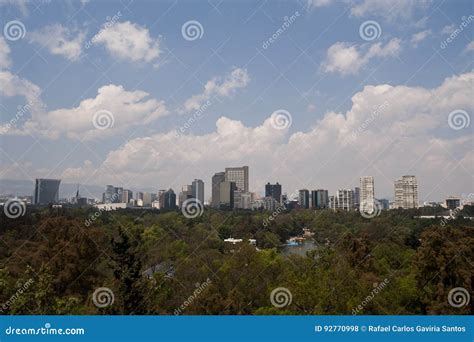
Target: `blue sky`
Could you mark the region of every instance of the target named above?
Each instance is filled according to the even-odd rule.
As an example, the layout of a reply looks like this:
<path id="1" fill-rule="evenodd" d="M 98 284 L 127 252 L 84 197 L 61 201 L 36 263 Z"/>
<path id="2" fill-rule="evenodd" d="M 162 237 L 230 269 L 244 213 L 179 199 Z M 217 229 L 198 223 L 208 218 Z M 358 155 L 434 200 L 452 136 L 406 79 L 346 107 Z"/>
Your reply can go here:
<path id="1" fill-rule="evenodd" d="M 227 166 L 250 165 L 252 191 L 261 192 L 266 181 L 280 181 L 288 193 L 299 188 L 327 188 L 331 191 L 357 185 L 359 175 L 374 174 L 377 197 L 393 197 L 393 181 L 406 173 L 419 176 L 421 200 L 436 200 L 473 191 L 472 125 L 452 130 L 447 119 L 451 112 L 460 110 L 469 121 L 472 117 L 473 5 L 471 1 L 392 1 L 382 0 L 336 1 L 329 0 L 265 2 L 245 1 L 216 2 L 198 1 L 125 1 L 47 1 L 16 2 L 0 1 L 4 33 L 0 65 L 4 74 L 4 92 L 0 91 L 1 124 L 5 125 L 1 137 L 1 179 L 29 179 L 39 177 L 59 177 L 66 181 L 102 185 L 110 183 L 132 188 L 180 188 L 194 178 L 201 178 L 209 185 L 212 174 Z M 114 118 L 114 126 L 102 131 L 85 125 L 99 109 L 111 112 Z M 291 126 L 272 130 L 266 123 L 280 109 L 291 114 Z M 202 37 L 191 41 L 182 36 L 182 26 L 192 19 L 202 26 Z M 370 19 L 380 27 L 378 39 L 366 40 L 360 34 L 359 28 Z M 5 36 L 5 27 L 16 19 L 25 27 L 24 37 L 17 40 Z M 173 136 L 206 100 L 212 103 L 180 136 Z M 17 107 L 28 104 L 28 96 L 39 101 L 17 121 Z M 266 49 L 263 44 L 292 16 L 291 22 Z M 384 113 L 373 112 L 388 100 Z M 348 144 L 346 138 L 356 131 L 355 141 Z M 98 41 L 87 47 L 95 35 Z M 101 87 L 104 91 L 103 97 L 97 97 Z M 197 102 L 197 107 L 185 107 Z"/>

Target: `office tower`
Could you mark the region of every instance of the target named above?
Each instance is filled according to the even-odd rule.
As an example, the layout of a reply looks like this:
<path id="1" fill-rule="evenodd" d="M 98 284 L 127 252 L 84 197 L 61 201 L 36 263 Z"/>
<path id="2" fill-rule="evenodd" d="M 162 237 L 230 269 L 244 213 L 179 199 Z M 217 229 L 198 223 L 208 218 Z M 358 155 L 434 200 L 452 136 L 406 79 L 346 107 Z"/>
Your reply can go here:
<path id="1" fill-rule="evenodd" d="M 447 208 L 453 210 L 461 206 L 461 202 L 460 198 L 455 197 L 451 196 L 445 200 Z"/>
<path id="2" fill-rule="evenodd" d="M 57 203 L 59 194 L 59 188 L 61 180 L 57 179 L 43 179 L 39 178 L 41 179 L 36 179 L 35 183 L 34 200 L 34 204 L 44 204 Z"/>
<path id="3" fill-rule="evenodd" d="M 178 198 L 178 204 L 180 208 L 181 208 L 183 204 L 187 199 L 192 198 L 192 185 L 185 185 L 187 186 L 183 186 Z"/>
<path id="4" fill-rule="evenodd" d="M 360 189 L 359 187 L 355 187 L 353 193 L 353 204 L 354 208 L 353 209 L 359 210 L 361 201 Z"/>
<path id="5" fill-rule="evenodd" d="M 282 198 L 282 190 L 281 185 L 277 182 L 276 184 L 272 184 L 268 183 L 265 185 L 265 197 L 271 197 L 275 199 L 278 203 L 281 203 Z"/>
<path id="6" fill-rule="evenodd" d="M 225 181 L 220 183 L 220 192 L 219 196 L 220 200 L 220 205 L 218 206 L 222 209 L 233 209 L 234 207 L 234 193 L 236 190 L 236 184 L 233 182 Z"/>
<path id="7" fill-rule="evenodd" d="M 159 190 L 157 194 L 159 204 L 159 208 L 162 209 L 164 209 L 165 205 L 165 196 L 166 190 L 162 190 L 164 189 L 160 190 Z"/>
<path id="8" fill-rule="evenodd" d="M 394 185 L 395 189 L 395 208 L 401 208 L 405 209 L 418 208 L 418 187 L 416 177 L 411 175 L 402 176 L 402 178 L 395 181 Z"/>
<path id="9" fill-rule="evenodd" d="M 263 209 L 266 210 L 271 211 L 275 211 L 280 205 L 280 204 L 276 199 L 271 196 L 267 196 L 262 200 L 263 202 Z"/>
<path id="10" fill-rule="evenodd" d="M 381 209 L 386 210 L 388 210 L 390 207 L 390 203 L 388 199 L 379 199 L 378 202 L 380 203 Z"/>
<path id="11" fill-rule="evenodd" d="M 211 206 L 214 208 L 219 208 L 220 204 L 220 196 L 219 198 L 220 190 L 220 183 L 224 182 L 225 180 L 225 172 L 218 172 L 217 174 L 216 172 L 212 178 L 212 193 Z"/>
<path id="12" fill-rule="evenodd" d="M 107 185 L 106 188 L 105 192 L 103 194 L 103 203 L 113 203 L 115 196 L 115 187 L 112 185 Z"/>
<path id="13" fill-rule="evenodd" d="M 163 194 L 164 204 L 163 208 L 166 209 L 176 209 L 176 196 L 173 190 L 171 189 L 170 189 Z"/>
<path id="14" fill-rule="evenodd" d="M 204 183 L 203 181 L 199 179 L 195 179 L 192 183 L 192 197 L 198 200 L 203 204 L 204 204 Z"/>
<path id="15" fill-rule="evenodd" d="M 364 176 L 360 178 L 360 201 L 358 207 L 359 210 L 365 212 L 370 213 L 374 212 L 375 208 L 375 203 L 374 178 L 371 176 Z M 357 203 L 354 204 L 357 205 Z"/>
<path id="16" fill-rule="evenodd" d="M 335 196 L 331 195 L 330 197 L 329 195 L 329 208 L 333 210 L 336 210 L 337 208 L 337 196 Z"/>
<path id="17" fill-rule="evenodd" d="M 114 190 L 113 203 L 122 203 L 123 193 L 123 188 L 121 187 L 115 187 Z"/>
<path id="18" fill-rule="evenodd" d="M 311 193 L 311 207 L 314 208 L 321 209 L 328 208 L 329 206 L 329 199 L 328 190 L 319 189 L 317 190 L 312 190 Z"/>
<path id="19" fill-rule="evenodd" d="M 252 205 L 252 204 L 254 201 L 254 193 L 250 192 L 246 192 L 248 193 L 241 193 L 240 200 L 240 207 L 243 209 L 251 209 Z"/>
<path id="20" fill-rule="evenodd" d="M 131 190 L 125 189 L 123 190 L 122 199 L 121 203 L 129 203 L 132 198 L 133 198 L 133 192 Z"/>
<path id="21" fill-rule="evenodd" d="M 301 208 L 305 208 L 305 209 L 309 208 L 309 190 L 305 189 L 301 189 L 303 190 L 299 190 L 299 197 L 298 202 Z"/>
<path id="22" fill-rule="evenodd" d="M 136 196 L 135 199 L 138 199 L 143 200 L 143 192 L 136 192 Z"/>
<path id="23" fill-rule="evenodd" d="M 349 211 L 353 210 L 354 206 L 354 191 L 351 189 L 339 189 L 337 193 L 337 195 L 335 199 L 335 208 L 340 210 Z"/>
<path id="24" fill-rule="evenodd" d="M 225 181 L 230 182 L 234 182 L 236 187 L 236 190 L 240 190 L 244 192 L 249 192 L 249 170 L 248 166 L 244 166 L 242 167 L 235 167 L 225 168 Z"/>
<path id="25" fill-rule="evenodd" d="M 151 205 L 153 201 L 152 194 L 148 192 L 144 192 L 142 202 L 143 200 L 143 206 L 146 207 L 151 207 Z"/>

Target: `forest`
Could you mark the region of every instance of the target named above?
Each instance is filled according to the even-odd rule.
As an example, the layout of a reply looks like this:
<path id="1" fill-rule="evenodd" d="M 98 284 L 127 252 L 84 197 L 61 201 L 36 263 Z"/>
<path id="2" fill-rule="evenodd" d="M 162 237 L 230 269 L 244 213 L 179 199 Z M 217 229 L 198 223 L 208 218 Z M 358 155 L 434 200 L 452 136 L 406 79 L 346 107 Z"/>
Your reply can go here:
<path id="1" fill-rule="evenodd" d="M 465 288 L 472 298 L 474 286 L 474 221 L 462 217 L 473 216 L 474 207 L 466 207 L 453 219 L 419 219 L 420 210 L 384 210 L 379 216 L 368 219 L 355 212 L 335 212 L 328 210 L 294 210 L 280 213 L 265 225 L 261 224 L 272 213 L 263 211 L 219 211 L 206 208 L 200 217 L 186 218 L 180 211 L 138 210 L 127 209 L 106 212 L 91 208 L 28 208 L 25 215 L 12 220 L 1 213 L 0 240 L 0 314 L 25 315 L 31 314 L 48 315 L 308 315 L 402 315 L 474 314 L 472 300 L 465 305 L 453 306 L 448 299 L 452 288 Z M 281 246 L 291 237 L 303 235 L 303 229 L 311 231 L 316 247 L 304 255 L 281 254 Z M 243 239 L 242 243 L 233 244 L 223 241 L 230 237 Z M 96 296 L 98 289 L 107 288 L 104 298 Z M 256 239 L 256 246 L 248 243 L 248 239 Z M 274 293 L 280 289 L 284 290 L 279 296 Z"/>

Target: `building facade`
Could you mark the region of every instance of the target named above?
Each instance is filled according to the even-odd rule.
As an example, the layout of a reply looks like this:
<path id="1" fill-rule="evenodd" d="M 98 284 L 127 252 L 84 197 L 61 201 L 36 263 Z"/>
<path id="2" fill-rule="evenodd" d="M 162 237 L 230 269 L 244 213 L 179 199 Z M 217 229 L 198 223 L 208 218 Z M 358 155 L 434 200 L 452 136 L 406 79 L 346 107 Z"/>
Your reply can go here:
<path id="1" fill-rule="evenodd" d="M 359 210 L 365 212 L 373 212 L 375 209 L 375 203 L 374 182 L 374 178 L 371 176 L 364 176 L 360 178 L 360 193 Z"/>
<path id="2" fill-rule="evenodd" d="M 265 185 L 265 197 L 271 197 L 275 199 L 278 203 L 282 203 L 282 189 L 281 185 L 277 182 L 276 184 L 272 184 L 268 183 Z"/>
<path id="3" fill-rule="evenodd" d="M 410 209 L 414 208 L 418 208 L 418 186 L 416 177 L 411 175 L 402 176 L 402 178 L 395 181 L 394 185 L 395 191 L 395 208 Z"/>
<path id="4" fill-rule="evenodd" d="M 204 183 L 203 181 L 199 179 L 195 179 L 192 183 L 192 198 L 194 198 L 198 200 L 203 204 L 204 204 Z"/>
<path id="5" fill-rule="evenodd" d="M 219 193 L 220 203 L 219 208 L 222 209 L 233 209 L 234 207 L 234 194 L 236 190 L 236 184 L 233 182 L 225 181 L 220 183 L 220 195 Z"/>
<path id="6" fill-rule="evenodd" d="M 354 191 L 351 189 L 340 189 L 337 191 L 337 195 L 335 198 L 335 208 L 340 210 L 349 211 L 353 210 L 354 206 Z"/>
<path id="7" fill-rule="evenodd" d="M 220 204 L 220 184 L 225 181 L 225 172 L 218 172 L 217 174 L 216 172 L 212 178 L 212 191 L 211 206 L 214 208 L 219 208 Z"/>
<path id="8" fill-rule="evenodd" d="M 309 190 L 305 189 L 301 189 L 303 190 L 299 190 L 299 192 L 298 203 L 301 208 L 308 209 L 310 206 L 309 200 L 310 202 Z"/>
<path id="9" fill-rule="evenodd" d="M 248 166 L 244 166 L 242 167 L 235 167 L 225 168 L 225 181 L 228 182 L 234 182 L 236 187 L 236 190 L 239 190 L 245 192 L 249 192 L 249 168 Z"/>
<path id="10" fill-rule="evenodd" d="M 33 203 L 38 205 L 43 204 L 57 203 L 59 200 L 59 188 L 61 180 L 57 179 L 45 179 L 41 178 L 35 180 L 35 189 L 34 194 Z"/>

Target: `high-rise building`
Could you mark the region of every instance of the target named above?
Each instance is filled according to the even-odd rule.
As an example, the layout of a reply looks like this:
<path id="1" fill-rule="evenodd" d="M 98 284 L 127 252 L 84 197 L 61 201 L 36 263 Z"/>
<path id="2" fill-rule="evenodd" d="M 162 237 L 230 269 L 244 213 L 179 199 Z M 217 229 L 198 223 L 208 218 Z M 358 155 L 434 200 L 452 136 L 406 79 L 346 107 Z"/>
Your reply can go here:
<path id="1" fill-rule="evenodd" d="M 158 207 L 161 209 L 164 209 L 165 207 L 165 196 L 166 190 L 162 189 L 163 190 L 159 190 L 157 194 L 157 198 L 159 203 Z"/>
<path id="2" fill-rule="evenodd" d="M 301 208 L 305 208 L 305 209 L 309 208 L 310 204 L 309 202 L 310 198 L 309 194 L 309 190 L 305 189 L 301 189 L 303 190 L 299 190 L 298 204 L 299 204 Z"/>
<path id="3" fill-rule="evenodd" d="M 218 206 L 222 209 L 233 209 L 234 207 L 234 193 L 236 190 L 236 184 L 233 182 L 225 181 L 220 183 L 220 192 L 219 196 L 220 200 L 220 205 Z"/>
<path id="4" fill-rule="evenodd" d="M 374 212 L 375 208 L 375 201 L 374 182 L 374 178 L 371 176 L 364 176 L 360 178 L 360 200 L 358 208 L 361 212 L 365 212 L 370 213 Z"/>
<path id="5" fill-rule="evenodd" d="M 194 198 L 201 202 L 203 205 L 204 203 L 204 183 L 203 181 L 199 179 L 195 179 L 192 183 L 192 198 Z"/>
<path id="6" fill-rule="evenodd" d="M 135 197 L 138 201 L 138 199 L 143 200 L 143 192 L 136 192 L 136 197 Z"/>
<path id="7" fill-rule="evenodd" d="M 224 182 L 225 180 L 225 172 L 218 172 L 217 174 L 216 172 L 212 178 L 212 193 L 211 206 L 214 208 L 219 208 L 220 204 L 220 196 L 219 198 L 220 190 L 220 183 Z"/>
<path id="8" fill-rule="evenodd" d="M 354 191 L 351 189 L 339 189 L 337 193 L 337 195 L 335 199 L 335 208 L 340 210 L 349 211 L 353 210 L 354 206 Z"/>
<path id="9" fill-rule="evenodd" d="M 275 199 L 278 203 L 281 203 L 282 201 L 282 190 L 281 185 L 277 182 L 276 184 L 272 184 L 268 183 L 265 185 L 265 197 L 271 197 Z"/>
<path id="10" fill-rule="evenodd" d="M 449 209 L 453 210 L 461 206 L 461 202 L 460 198 L 454 197 L 455 196 L 450 196 L 445 200 L 446 206 Z"/>
<path id="11" fill-rule="evenodd" d="M 353 203 L 354 207 L 353 209 L 359 210 L 360 205 L 361 201 L 360 189 L 359 187 L 355 187 L 353 191 Z"/>
<path id="12" fill-rule="evenodd" d="M 131 190 L 125 189 L 123 190 L 122 199 L 121 203 L 129 203 L 132 198 L 133 200 L 133 192 Z"/>
<path id="13" fill-rule="evenodd" d="M 230 182 L 234 182 L 236 187 L 236 190 L 239 190 L 245 192 L 249 192 L 249 168 L 248 166 L 244 166 L 242 167 L 235 167 L 225 168 L 225 181 Z"/>
<path id="14" fill-rule="evenodd" d="M 395 181 L 394 185 L 395 189 L 395 208 L 409 209 L 414 208 L 418 208 L 418 189 L 417 180 L 415 176 L 409 175 L 405 175 L 400 179 Z"/>
<path id="15" fill-rule="evenodd" d="M 329 206 L 329 199 L 328 190 L 319 189 L 317 190 L 312 190 L 311 193 L 311 207 L 314 208 L 321 209 L 328 208 Z"/>
<path id="16" fill-rule="evenodd" d="M 173 190 L 171 189 L 170 189 L 164 193 L 163 196 L 164 200 L 164 204 L 163 208 L 166 209 L 176 209 L 176 196 Z"/>
<path id="17" fill-rule="evenodd" d="M 192 185 L 187 185 L 182 187 L 182 190 L 179 195 L 178 202 L 179 207 L 181 208 L 183 204 L 187 199 L 192 198 Z"/>
<path id="18" fill-rule="evenodd" d="M 143 207 L 151 207 L 153 200 L 152 194 L 148 192 L 144 192 L 143 195 L 142 204 L 143 202 Z"/>
<path id="19" fill-rule="evenodd" d="M 123 188 L 121 187 L 115 187 L 114 190 L 113 203 L 123 203 Z"/>
<path id="20" fill-rule="evenodd" d="M 59 188 L 61 180 L 57 179 L 45 179 L 39 178 L 41 179 L 36 179 L 35 184 L 34 196 L 33 203 L 36 204 L 44 204 L 57 203 L 59 199 Z"/>

